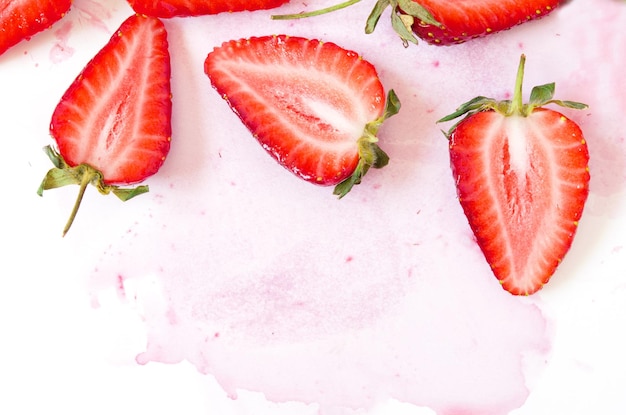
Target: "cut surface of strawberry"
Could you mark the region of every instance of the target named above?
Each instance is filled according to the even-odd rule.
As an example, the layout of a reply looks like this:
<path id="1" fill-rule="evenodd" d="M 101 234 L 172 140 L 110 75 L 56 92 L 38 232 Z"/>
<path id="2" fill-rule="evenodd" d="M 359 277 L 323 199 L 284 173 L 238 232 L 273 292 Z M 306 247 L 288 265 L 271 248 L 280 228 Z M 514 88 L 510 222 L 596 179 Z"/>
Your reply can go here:
<path id="1" fill-rule="evenodd" d="M 87 185 L 91 183 L 102 193 L 114 192 L 122 201 L 147 191 L 147 186 L 132 188 L 118 187 L 140 182 L 158 171 L 169 151 L 171 138 L 171 118 L 170 59 L 165 27 L 159 19 L 138 15 L 133 15 L 124 21 L 109 41 L 85 67 L 64 94 L 53 113 L 49 130 L 58 147 L 58 151 L 50 147 L 45 149 L 55 166 L 45 177 L 38 191 L 40 196 L 44 190 L 72 184 L 80 185 L 79 196 L 72 214 L 64 232 L 70 227 Z"/>
<path id="2" fill-rule="evenodd" d="M 528 295 L 540 289 L 547 283 L 570 248 L 588 195 L 590 175 L 588 167 L 589 155 L 586 142 L 578 125 L 559 112 L 541 107 L 550 103 L 573 109 L 584 109 L 586 105 L 574 102 L 553 100 L 554 83 L 533 88 L 529 104 L 522 104 L 521 92 L 525 58 L 522 54 L 513 101 L 499 101 L 480 96 L 464 104 L 454 113 L 439 121 L 448 121 L 464 115 L 465 117 L 448 131 L 450 161 L 460 203 L 481 249 L 494 273 L 505 289 L 513 294 Z"/>
<path id="3" fill-rule="evenodd" d="M 34 35 L 48 28 L 63 17 L 67 13 L 71 6 L 72 0 L 5 0 L 0 3 L 0 55 L 23 40 L 28 40 Z"/>
<path id="4" fill-rule="evenodd" d="M 214 49 L 205 59 L 205 71 L 214 87 L 227 102 L 260 143 L 279 163 L 304 180 L 321 185 L 337 185 L 334 192 L 342 198 L 354 185 L 359 183 L 370 167 L 380 168 L 387 164 L 388 158 L 378 145 L 377 132 L 383 121 L 399 111 L 399 102 L 392 90 L 387 99 L 375 68 L 356 53 L 342 48 L 333 43 L 281 35 L 229 41 Z"/>
<path id="5" fill-rule="evenodd" d="M 227 12 L 253 11 L 276 8 L 288 2 L 290 0 L 213 0 L 209 1 L 195 0 L 128 0 L 128 2 L 135 12 L 149 16 L 164 18 L 196 16 L 217 14 Z"/>

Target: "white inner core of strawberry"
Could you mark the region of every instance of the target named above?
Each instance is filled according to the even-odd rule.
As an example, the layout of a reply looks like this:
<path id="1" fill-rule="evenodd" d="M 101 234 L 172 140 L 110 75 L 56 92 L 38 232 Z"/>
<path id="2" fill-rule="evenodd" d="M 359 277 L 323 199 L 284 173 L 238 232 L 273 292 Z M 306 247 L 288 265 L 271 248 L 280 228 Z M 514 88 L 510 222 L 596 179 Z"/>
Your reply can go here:
<path id="1" fill-rule="evenodd" d="M 525 178 L 526 174 L 530 168 L 529 159 L 529 154 L 530 148 L 526 136 L 527 133 L 524 128 L 524 117 L 518 116 L 511 116 L 503 120 L 505 121 L 506 133 L 508 137 L 509 165 L 510 169 L 516 173 L 521 178 Z M 498 128 L 498 126 L 494 124 L 494 128 Z"/>
<path id="2" fill-rule="evenodd" d="M 322 100 L 318 100 L 313 97 L 308 97 L 304 96 L 302 100 L 304 110 L 308 110 L 309 114 L 319 120 L 318 124 L 325 124 L 330 126 L 337 134 L 330 135 L 326 138 L 332 139 L 342 137 L 354 138 L 354 140 L 345 141 L 346 148 L 351 148 L 356 145 L 356 141 L 362 135 L 364 126 L 367 121 L 363 122 L 362 121 L 348 118 L 344 113 L 326 102 Z"/>

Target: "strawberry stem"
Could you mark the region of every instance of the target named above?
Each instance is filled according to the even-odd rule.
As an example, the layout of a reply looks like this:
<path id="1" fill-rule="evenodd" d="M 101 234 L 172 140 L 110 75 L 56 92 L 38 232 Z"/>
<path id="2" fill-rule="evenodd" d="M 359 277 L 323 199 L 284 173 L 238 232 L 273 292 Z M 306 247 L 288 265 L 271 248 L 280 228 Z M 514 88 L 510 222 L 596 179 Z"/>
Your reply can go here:
<path id="1" fill-rule="evenodd" d="M 573 101 L 565 101 L 553 99 L 555 88 L 555 83 L 550 83 L 534 87 L 531 92 L 529 102 L 524 104 L 522 98 L 522 89 L 525 61 L 526 57 L 523 53 L 520 58 L 512 100 L 496 101 L 495 99 L 482 96 L 476 97 L 466 102 L 457 108 L 456 111 L 438 120 L 437 123 L 450 121 L 463 116 L 464 118 L 456 122 L 447 132 L 443 132 L 445 136 L 449 139 L 459 123 L 468 117 L 478 112 L 487 111 L 496 111 L 505 116 L 519 115 L 525 117 L 532 113 L 535 109 L 548 104 L 553 104 L 572 109 L 584 109 L 588 107 L 586 104 Z"/>
<path id="2" fill-rule="evenodd" d="M 81 203 L 87 187 L 91 182 L 94 177 L 89 174 L 84 174 L 81 179 L 78 195 L 69 218 L 63 230 L 63 238 L 69 230 L 75 218 Z"/>
<path id="3" fill-rule="evenodd" d="M 93 167 L 84 163 L 74 167 L 67 164 L 63 158 L 55 149 L 50 146 L 45 146 L 44 150 L 53 163 L 55 167 L 49 170 L 40 185 L 37 191 L 38 196 L 42 196 L 44 191 L 69 185 L 79 185 L 80 187 L 78 196 L 68 221 L 63 231 L 63 237 L 68 232 L 74 220 L 84 195 L 86 188 L 89 184 L 93 184 L 101 194 L 105 195 L 111 193 L 115 194 L 120 200 L 126 201 L 138 195 L 148 192 L 149 190 L 147 185 L 138 186 L 133 188 L 121 188 L 115 185 L 108 185 L 104 183 L 104 179 L 102 173 Z"/>
<path id="4" fill-rule="evenodd" d="M 392 27 L 400 37 L 405 47 L 412 43 L 417 44 L 419 39 L 414 35 L 412 27 L 417 20 L 421 24 L 425 24 L 442 27 L 441 23 L 438 22 L 427 9 L 417 2 L 412 0 L 377 0 L 373 9 L 367 19 L 365 27 L 365 34 L 372 34 L 382 14 L 389 7 L 391 7 L 391 21 Z M 311 11 L 292 14 L 278 15 L 272 15 L 270 19 L 277 20 L 284 20 L 297 19 L 317 16 L 343 9 L 360 2 L 362 0 L 348 0 L 341 3 L 321 9 Z"/>
<path id="5" fill-rule="evenodd" d="M 341 9 L 346 8 L 361 1 L 362 0 L 348 0 L 348 1 L 321 9 L 308 12 L 303 12 L 294 14 L 276 15 L 272 15 L 270 19 L 277 20 L 288 20 L 295 19 L 312 17 L 321 15 L 336 11 Z"/>
<path id="6" fill-rule="evenodd" d="M 521 54 L 516 78 L 515 89 L 514 87 L 513 97 L 508 115 L 522 115 L 524 106 L 523 102 L 522 91 L 523 80 L 525 60 L 525 55 Z"/>

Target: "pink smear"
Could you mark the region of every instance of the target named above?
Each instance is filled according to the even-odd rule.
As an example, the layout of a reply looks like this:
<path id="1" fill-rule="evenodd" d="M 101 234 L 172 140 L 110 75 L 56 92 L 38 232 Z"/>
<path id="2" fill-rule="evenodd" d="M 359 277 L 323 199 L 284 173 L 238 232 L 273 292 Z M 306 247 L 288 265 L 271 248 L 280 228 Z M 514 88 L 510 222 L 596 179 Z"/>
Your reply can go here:
<path id="1" fill-rule="evenodd" d="M 252 202 L 258 194 L 233 192 L 228 180 L 213 190 L 223 195 L 219 204 L 160 198 L 165 214 L 153 212 L 104 257 L 92 281 L 101 290 L 108 284 L 120 293 L 120 283 L 132 280 L 148 331 L 147 349 L 137 357 L 137 363 L 190 361 L 200 372 L 213 375 L 234 399 L 238 389 L 262 392 L 270 401 L 317 403 L 323 408 L 369 408 L 389 398 L 432 408 L 440 415 L 474 414 L 503 415 L 522 405 L 528 395 L 526 370 L 540 374 L 550 352 L 549 331 L 545 318 L 532 300 L 514 297 L 502 290 L 466 234 L 441 234 L 426 224 L 460 212 L 447 206 L 440 209 L 423 206 L 420 215 L 404 215 L 401 222 L 385 215 L 386 226 L 374 231 L 361 225 L 364 215 L 353 215 L 358 201 L 331 205 L 331 213 L 317 208 L 314 197 L 296 204 L 279 197 Z M 364 193 L 376 201 L 360 207 L 370 213 L 381 208 L 372 190 Z M 268 212 L 280 209 L 280 217 L 255 218 L 255 212 Z M 337 220 L 323 221 L 328 213 Z M 314 212 L 303 209 L 310 204 Z"/>
<path id="2" fill-rule="evenodd" d="M 55 42 L 50 52 L 50 59 L 53 63 L 57 64 L 66 60 L 72 56 L 74 52 L 74 49 L 68 45 L 68 40 L 70 36 L 73 26 L 72 22 L 68 20 L 62 23 L 59 29 L 54 31 L 55 38 Z"/>
<path id="3" fill-rule="evenodd" d="M 588 102 L 589 111 L 564 111 L 583 126 L 593 156 L 592 177 L 594 194 L 610 196 L 624 189 L 624 133 L 605 120 L 624 114 L 624 98 L 597 79 L 622 80 L 623 56 L 615 54 L 617 65 L 600 65 L 580 56 L 594 56 L 604 62 L 611 52 L 624 50 L 624 36 L 600 38 L 603 32 L 621 33 L 626 13 L 610 17 L 612 6 L 603 6 L 603 12 L 584 13 L 592 2 L 573 2 L 555 15 L 489 39 L 453 49 L 429 48 L 403 50 L 368 48 L 363 40 L 363 52 L 383 69 L 405 60 L 408 53 L 423 62 L 440 62 L 436 72 L 431 64 L 414 66 L 412 76 L 390 70 L 383 82 L 399 92 L 404 109 L 381 129 L 381 143 L 393 161 L 382 171 L 375 170 L 345 198 L 338 202 L 329 188 L 317 188 L 294 177 L 268 156 L 211 87 L 201 70 L 207 51 L 247 25 L 245 20 L 185 20 L 167 21 L 172 57 L 175 135 L 166 165 L 150 181 L 151 193 L 143 199 L 144 206 L 131 229 L 113 241 L 96 266 L 90 282 L 95 298 L 104 289 L 119 290 L 120 281 L 135 294 L 126 296 L 145 321 L 148 336 L 145 350 L 136 357 L 139 364 L 190 362 L 201 372 L 214 376 L 234 400 L 239 389 L 261 392 L 270 401 L 316 403 L 327 413 L 340 413 L 340 409 L 367 410 L 390 398 L 434 409 L 438 415 L 505 415 L 523 405 L 551 355 L 552 326 L 541 310 L 541 294 L 523 299 L 503 291 L 478 249 L 456 197 L 445 139 L 435 121 L 478 94 L 500 97 L 513 86 L 518 60 L 521 41 L 527 57 L 526 92 L 534 85 L 556 81 L 558 98 Z M 583 266 L 584 257 L 567 256 L 568 268 Z M 599 101 L 605 94 L 616 95 L 610 106 Z M 551 281 L 566 281 L 568 276 L 557 270 Z M 554 54 L 555 47 L 586 53 Z M 195 51 L 189 44 L 191 39 L 203 39 Z M 342 40 L 344 30 L 340 33 L 329 33 L 328 38 Z M 559 289 L 551 282 L 543 290 Z M 604 27 L 594 39 L 595 27 Z"/>
<path id="4" fill-rule="evenodd" d="M 91 0 L 85 0 L 80 2 L 80 4 L 75 4 L 76 9 L 79 11 L 81 19 L 87 20 L 91 25 L 104 31 L 110 34 L 110 29 L 105 22 L 105 20 L 111 17 L 111 12 L 105 5 L 100 2 Z"/>
<path id="5" fill-rule="evenodd" d="M 604 7 L 596 8 L 583 16 L 573 8 L 564 8 L 562 18 L 570 20 L 574 25 L 590 25 L 594 27 L 603 27 L 607 31 L 589 31 L 589 34 L 581 37 L 570 31 L 564 32 L 561 37 L 566 48 L 571 50 L 586 49 L 585 59 L 578 63 L 571 75 L 557 83 L 557 90 L 569 90 L 580 96 L 569 96 L 564 99 L 579 99 L 590 106 L 586 112 L 593 117 L 580 116 L 577 120 L 585 133 L 591 156 L 590 166 L 592 177 L 591 190 L 598 195 L 608 197 L 626 189 L 626 148 L 624 144 L 624 130 L 612 121 L 622 118 L 626 111 L 626 79 L 623 75 L 623 69 L 626 65 L 626 36 L 606 36 L 611 31 L 626 26 L 626 13 L 623 13 L 624 4 L 617 2 L 607 2 Z M 592 94 L 586 93 L 582 99 L 583 91 L 596 91 Z"/>

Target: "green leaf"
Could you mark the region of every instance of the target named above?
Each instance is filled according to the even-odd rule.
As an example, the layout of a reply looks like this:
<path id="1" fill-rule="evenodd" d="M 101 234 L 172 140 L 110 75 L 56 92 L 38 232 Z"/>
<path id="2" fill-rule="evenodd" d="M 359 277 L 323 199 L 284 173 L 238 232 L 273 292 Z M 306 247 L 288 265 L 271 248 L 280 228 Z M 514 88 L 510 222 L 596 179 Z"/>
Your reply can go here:
<path id="1" fill-rule="evenodd" d="M 437 123 L 450 121 L 464 115 L 469 115 L 473 113 L 481 111 L 492 107 L 496 102 L 494 99 L 482 96 L 478 96 L 465 103 L 458 107 L 456 111 L 444 117 L 437 121 Z"/>
<path id="2" fill-rule="evenodd" d="M 410 25 L 407 28 L 407 24 L 401 17 L 400 12 L 394 10 L 391 16 L 392 27 L 402 40 L 405 47 L 408 47 L 408 42 L 418 44 L 418 39 L 414 34 Z"/>
<path id="3" fill-rule="evenodd" d="M 384 111 L 383 115 L 383 119 L 385 120 L 395 115 L 399 112 L 401 107 L 401 103 L 398 97 L 392 88 L 388 93 Z"/>
<path id="4" fill-rule="evenodd" d="M 449 138 L 460 122 L 464 119 L 478 112 L 485 111 L 496 107 L 503 102 L 498 102 L 493 99 L 482 96 L 478 96 L 463 104 L 454 112 L 438 120 L 437 123 L 450 121 L 462 116 L 466 116 L 464 118 L 456 122 L 447 132 L 443 131 L 444 135 Z M 510 104 L 508 100 L 506 106 Z"/>
<path id="5" fill-rule="evenodd" d="M 553 98 L 555 89 L 555 82 L 543 85 L 536 86 L 532 89 L 530 97 L 529 104 L 535 107 L 544 105 Z"/>
<path id="6" fill-rule="evenodd" d="M 441 26 L 441 23 L 436 20 L 428 10 L 424 8 L 421 4 L 412 0 L 397 0 L 398 5 L 403 12 L 427 24 L 439 27 Z"/>
<path id="7" fill-rule="evenodd" d="M 146 184 L 141 186 L 139 186 L 132 188 L 122 188 L 116 187 L 112 189 L 112 193 L 118 197 L 121 201 L 126 201 L 132 198 L 141 194 L 149 192 L 149 188 Z"/>
<path id="8" fill-rule="evenodd" d="M 52 146 L 48 145 L 43 148 L 44 151 L 48 156 L 54 165 L 56 167 L 60 169 L 65 168 L 67 165 L 64 160 L 60 155 Z"/>
<path id="9" fill-rule="evenodd" d="M 588 105 L 583 103 L 571 101 L 551 100 L 548 101 L 543 103 L 543 105 L 552 104 L 553 104 L 566 108 L 574 109 L 578 109 L 579 110 L 588 108 Z"/>
<path id="10" fill-rule="evenodd" d="M 379 169 L 385 167 L 389 162 L 389 157 L 386 152 L 379 147 L 378 145 L 374 144 L 372 149 L 375 154 L 375 158 L 372 167 Z"/>
<path id="11" fill-rule="evenodd" d="M 338 196 L 339 200 L 342 198 L 349 193 L 354 186 L 360 184 L 362 177 L 364 176 L 368 169 L 362 162 L 360 159 L 357 167 L 351 176 L 350 176 L 343 181 L 336 185 L 333 191 L 333 194 Z"/>
<path id="12" fill-rule="evenodd" d="M 390 4 L 390 0 L 378 0 L 375 5 L 373 9 L 367 19 L 365 29 L 365 33 L 369 34 L 373 33 L 378 22 L 383 12 Z"/>
<path id="13" fill-rule="evenodd" d="M 44 195 L 42 191 L 56 188 L 80 183 L 73 171 L 61 169 L 55 167 L 49 170 L 41 183 L 37 193 L 40 196 Z"/>
<path id="14" fill-rule="evenodd" d="M 583 103 L 573 101 L 569 101 L 567 100 L 563 101 L 557 100 L 559 101 L 552 100 L 551 102 L 555 103 L 563 107 L 574 109 L 584 109 L 588 108 L 588 105 Z"/>
<path id="15" fill-rule="evenodd" d="M 340 199 L 342 198 L 349 193 L 353 186 L 357 184 L 359 184 L 355 182 L 354 176 L 351 176 L 334 187 L 333 194 L 336 195 Z"/>

